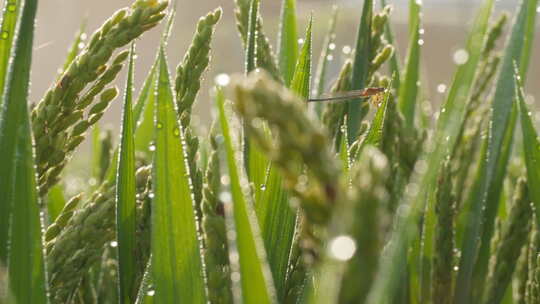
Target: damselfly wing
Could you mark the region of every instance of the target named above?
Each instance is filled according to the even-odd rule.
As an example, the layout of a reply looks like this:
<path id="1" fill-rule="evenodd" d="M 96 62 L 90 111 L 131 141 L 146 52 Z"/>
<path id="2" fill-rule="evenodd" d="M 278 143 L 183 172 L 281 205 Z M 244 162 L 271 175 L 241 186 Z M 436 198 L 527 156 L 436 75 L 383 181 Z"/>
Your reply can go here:
<path id="1" fill-rule="evenodd" d="M 321 97 L 308 99 L 308 102 L 314 102 L 335 101 L 339 101 L 359 99 L 369 98 L 372 97 L 373 103 L 378 104 L 382 95 L 385 91 L 385 88 L 379 87 L 370 87 L 372 88 L 367 88 L 360 90 L 355 90 L 339 92 L 324 94 Z"/>

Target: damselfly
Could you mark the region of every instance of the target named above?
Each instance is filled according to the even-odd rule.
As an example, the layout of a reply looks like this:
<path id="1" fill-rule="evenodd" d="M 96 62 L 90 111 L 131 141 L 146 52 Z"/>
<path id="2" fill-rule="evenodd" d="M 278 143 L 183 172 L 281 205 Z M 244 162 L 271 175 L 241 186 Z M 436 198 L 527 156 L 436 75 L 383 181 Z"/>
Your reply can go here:
<path id="1" fill-rule="evenodd" d="M 368 98 L 372 97 L 374 105 L 380 104 L 379 103 L 383 93 L 385 92 L 385 88 L 379 87 L 371 87 L 360 90 L 354 90 L 350 91 L 338 92 L 327 94 L 323 94 L 321 97 L 308 99 L 308 102 L 313 102 L 336 101 L 342 101 L 347 100 Z"/>

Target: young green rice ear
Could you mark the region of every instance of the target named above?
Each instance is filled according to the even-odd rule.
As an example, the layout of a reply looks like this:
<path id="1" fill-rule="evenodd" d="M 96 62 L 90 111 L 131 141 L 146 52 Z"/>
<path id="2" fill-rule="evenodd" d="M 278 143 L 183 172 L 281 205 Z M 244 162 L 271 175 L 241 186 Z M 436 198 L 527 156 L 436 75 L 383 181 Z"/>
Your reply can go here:
<path id="1" fill-rule="evenodd" d="M 36 140 L 36 154 L 38 177 L 41 195 L 45 195 L 49 188 L 58 181 L 58 177 L 72 152 L 85 137 L 85 127 L 79 125 L 75 131 L 73 127 L 82 120 L 87 120 L 86 128 L 95 123 L 101 118 L 106 108 L 116 95 L 116 89 L 107 87 L 114 80 L 121 69 L 127 56 L 125 52 L 121 53 L 107 66 L 115 50 L 126 45 L 156 25 L 165 16 L 164 11 L 167 6 L 167 2 L 158 2 L 154 0 L 138 0 L 129 8 L 120 10 L 108 20 L 95 32 L 86 48 L 80 52 L 61 76 L 59 81 L 46 92 L 45 96 L 37 105 L 32 114 L 33 132 Z M 93 102 L 97 95 L 101 95 L 100 101 L 93 106 L 92 110 L 83 119 L 83 113 Z"/>
<path id="2" fill-rule="evenodd" d="M 197 25 L 197 29 L 192 41 L 192 43 L 183 60 L 178 66 L 176 70 L 175 90 L 177 106 L 177 110 L 180 126 L 184 131 L 187 153 L 187 159 L 192 180 L 193 191 L 198 217 L 200 220 L 201 214 L 202 184 L 203 174 L 198 168 L 196 160 L 199 148 L 199 139 L 194 133 L 191 123 L 191 114 L 193 105 L 200 88 L 203 74 L 206 70 L 210 61 L 210 46 L 215 28 L 222 15 L 222 9 L 218 8 L 200 19 Z"/>

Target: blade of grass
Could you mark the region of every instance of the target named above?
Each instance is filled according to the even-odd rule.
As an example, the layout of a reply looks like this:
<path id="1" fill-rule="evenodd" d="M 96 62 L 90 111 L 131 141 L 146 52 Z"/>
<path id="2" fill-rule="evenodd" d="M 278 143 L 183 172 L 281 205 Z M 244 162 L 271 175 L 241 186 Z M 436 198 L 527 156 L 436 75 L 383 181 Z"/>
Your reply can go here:
<path id="1" fill-rule="evenodd" d="M 155 100 L 154 92 L 156 91 L 157 76 L 156 76 L 159 58 L 159 53 L 158 53 L 146 78 L 133 109 L 133 113 L 135 125 L 135 146 L 136 150 L 145 152 L 147 156 L 150 156 L 152 151 L 148 151 L 153 148 L 151 144 L 154 138 L 154 126 Z M 176 0 L 173 2 L 173 8 L 168 18 L 167 23 L 162 33 L 161 42 L 162 44 L 166 45 L 171 34 L 174 23 L 176 12 Z M 116 173 L 110 175 L 116 176 Z"/>
<path id="2" fill-rule="evenodd" d="M 19 12 L 16 22 L 16 26 L 10 58 L 6 67 L 7 73 L 3 79 L 4 83 L 2 99 L 2 111 L 0 115 L 0 148 L 1 154 L 7 161 L 0 162 L 0 203 L 2 210 L 3 222 L 0 241 L 0 263 L 7 260 L 8 272 L 8 286 L 13 295 L 14 300 L 19 303 L 47 303 L 45 266 L 43 255 L 42 232 L 36 175 L 28 106 L 28 97 L 35 19 L 37 8 L 37 0 L 28 0 L 20 3 L 20 8 L 13 8 Z"/>
<path id="3" fill-rule="evenodd" d="M 246 47 L 245 70 L 246 75 L 255 70 L 257 62 L 257 48 L 258 24 L 260 0 L 251 0 L 249 7 L 249 16 Z M 248 178 L 252 179 L 251 170 L 251 161 L 260 162 L 259 158 L 251 160 L 251 154 L 261 155 L 258 151 L 252 151 L 250 140 L 244 134 L 243 143 L 243 157 L 245 169 L 248 174 Z M 258 182 L 261 183 L 262 179 Z"/>
<path id="4" fill-rule="evenodd" d="M 228 173 L 231 193 L 225 192 L 220 196 L 224 202 L 225 208 L 225 214 L 228 222 L 234 222 L 236 241 L 236 252 L 234 246 L 230 246 L 231 250 L 230 257 L 237 257 L 230 262 L 233 264 L 239 262 L 240 270 L 239 268 L 241 287 L 241 297 L 244 303 L 273 303 L 275 296 L 271 275 L 267 264 L 263 246 L 259 234 L 259 226 L 252 205 L 246 201 L 242 187 L 245 182 L 241 183 L 238 169 L 235 158 L 236 153 L 233 146 L 224 106 L 224 95 L 219 87 L 217 93 L 216 100 L 219 113 L 219 118 L 223 135 L 226 155 L 226 165 L 223 171 Z M 233 290 L 233 293 L 238 300 L 238 290 Z M 233 287 L 235 284 L 235 280 L 233 280 Z"/>
<path id="5" fill-rule="evenodd" d="M 317 70 L 315 74 L 313 94 L 315 98 L 319 97 L 324 92 L 326 84 L 326 76 L 329 62 L 328 57 L 332 52 L 335 47 L 336 27 L 337 22 L 338 10 L 337 6 L 333 6 L 332 16 L 329 22 L 328 30 L 324 40 L 322 49 L 317 66 Z M 320 118 L 322 114 L 323 105 L 322 103 L 315 103 L 315 111 Z"/>
<path id="6" fill-rule="evenodd" d="M 206 299 L 204 285 L 203 264 L 201 260 L 201 254 L 191 190 L 189 171 L 185 161 L 185 148 L 182 143 L 183 135 L 179 127 L 176 115 L 175 103 L 163 46 L 160 51 L 157 85 L 156 90 L 156 129 L 155 154 L 153 168 L 153 188 L 154 196 L 152 212 L 152 236 L 153 276 L 155 284 L 155 301 L 159 303 L 173 303 L 181 299 L 187 303 L 205 303 Z"/>
<path id="7" fill-rule="evenodd" d="M 8 263 L 9 279 L 8 284 L 17 303 L 48 303 L 46 294 L 47 283 L 43 253 L 42 232 L 34 158 L 28 113 L 26 110 L 21 121 L 22 125 L 19 129 L 17 145 L 13 199 L 13 208 L 11 218 L 10 243 Z"/>
<path id="8" fill-rule="evenodd" d="M 313 19 L 311 15 L 306 31 L 305 42 L 299 55 L 294 74 L 291 84 L 291 89 L 304 99 L 308 100 L 310 91 L 311 69 L 312 41 L 312 29 Z"/>
<path id="9" fill-rule="evenodd" d="M 373 0 L 365 0 L 364 3 L 358 33 L 355 57 L 353 67 L 351 89 L 354 90 L 359 90 L 365 87 L 369 71 L 372 26 L 373 8 Z M 348 120 L 349 142 L 353 142 L 358 132 L 362 116 L 360 104 L 363 101 L 355 100 L 348 102 L 347 116 Z"/>
<path id="10" fill-rule="evenodd" d="M 339 157 L 341 161 L 342 164 L 343 174 L 348 175 L 350 170 L 351 160 L 351 158 L 349 152 L 349 146 L 347 134 L 347 119 L 345 116 L 344 121 L 344 122 L 341 129 L 343 133 L 341 140 L 339 152 Z"/>
<path id="11" fill-rule="evenodd" d="M 13 41 L 15 34 L 16 26 L 22 1 L 14 2 L 10 0 L 4 0 L 3 10 L 0 38 L 0 96 L 4 95 L 5 84 L 6 80 L 6 75 L 8 71 L 9 61 L 13 45 Z M 3 100 L 0 98 L 0 105 L 2 105 Z"/>
<path id="12" fill-rule="evenodd" d="M 484 222 L 492 222 L 494 218 L 485 218 L 487 208 L 497 210 L 499 199 L 493 200 L 499 196 L 505 169 L 508 159 L 503 152 L 503 145 L 505 141 L 505 133 L 514 127 L 511 123 L 512 107 L 515 91 L 513 61 L 522 62 L 523 58 L 529 56 L 530 52 L 523 48 L 523 44 L 528 15 L 536 15 L 536 6 L 537 0 L 528 0 L 521 2 L 516 15 L 511 35 L 509 36 L 499 75 L 496 83 L 492 106 L 492 112 L 488 140 L 488 147 L 479 195 L 480 200 L 471 207 L 471 215 L 474 220 L 470 222 L 466 229 L 464 238 L 455 294 L 455 303 L 469 303 L 473 271 L 480 244 L 479 240 L 483 233 Z"/>
<path id="13" fill-rule="evenodd" d="M 524 158 L 527 171 L 527 180 L 530 197 L 535 207 L 535 211 L 537 224 L 540 223 L 540 143 L 538 135 L 531 118 L 532 114 L 528 109 L 525 100 L 522 86 L 518 77 L 516 79 L 516 86 L 517 102 L 519 110 L 523 140 L 523 158 Z"/>
<path id="14" fill-rule="evenodd" d="M 49 192 L 47 195 L 47 208 L 49 223 L 53 223 L 62 210 L 66 202 L 64 195 L 62 186 L 57 184 L 49 190 Z"/>
<path id="15" fill-rule="evenodd" d="M 391 236 L 391 240 L 370 294 L 367 303 L 389 303 L 399 289 L 398 279 L 400 278 L 400 271 L 405 268 L 407 250 L 417 234 L 417 224 L 425 205 L 428 194 L 434 190 L 439 170 L 444 160 L 452 149 L 460 130 L 460 123 L 464 118 L 466 107 L 466 102 L 470 95 L 475 79 L 476 70 L 478 65 L 482 48 L 485 42 L 488 22 L 493 6 L 493 0 L 488 0 L 480 10 L 467 41 L 466 49 L 469 55 L 467 63 L 459 66 L 454 76 L 452 85 L 438 121 L 431 148 L 417 161 L 426 165 L 427 170 L 415 170 L 405 194 L 404 200 L 398 210 L 394 229 Z"/>
<path id="16" fill-rule="evenodd" d="M 390 71 L 394 76 L 395 74 L 393 84 L 394 82 L 393 88 L 399 90 L 401 79 L 400 73 L 401 71 L 399 60 L 399 55 L 396 47 L 390 59 Z M 391 25 L 390 18 L 385 25 L 385 37 L 389 44 L 395 46 L 395 39 L 393 31 Z M 381 4 L 383 8 L 387 6 L 387 0 L 381 0 Z"/>
<path id="17" fill-rule="evenodd" d="M 418 85 L 420 73 L 420 62 L 421 44 L 419 40 L 420 38 L 421 16 L 421 7 L 416 0 L 410 0 L 409 5 L 410 9 L 409 13 L 410 17 L 409 21 L 410 27 L 409 49 L 408 51 L 403 78 L 403 85 L 399 88 L 398 106 L 405 119 L 405 124 L 409 129 L 414 127 L 415 110 L 417 106 L 416 103 L 419 85 Z"/>
<path id="18" fill-rule="evenodd" d="M 134 72 L 134 44 L 132 44 L 130 51 L 124 99 L 121 139 L 119 150 L 118 173 L 116 184 L 116 218 L 118 250 L 118 268 L 120 303 L 132 303 L 135 297 L 136 291 L 135 277 L 137 272 L 136 267 L 136 263 L 134 254 L 136 245 L 136 193 L 135 170 L 135 150 L 133 134 L 134 128 L 134 120 L 132 108 Z"/>
<path id="19" fill-rule="evenodd" d="M 288 86 L 292 79 L 294 73 L 298 52 L 298 45 L 296 13 L 296 0 L 282 0 L 280 27 L 280 32 L 278 38 L 278 58 L 280 70 L 286 86 Z"/>
<path id="20" fill-rule="evenodd" d="M 254 70 L 255 70 L 257 61 L 257 40 L 258 30 L 257 23 L 259 14 L 260 0 L 251 0 L 250 4 L 249 15 L 248 33 L 247 37 L 246 54 L 246 63 L 245 61 L 246 69 L 246 75 Z"/>
<path id="21" fill-rule="evenodd" d="M 6 34 L 14 36 L 19 35 L 17 39 L 11 40 L 13 45 L 4 47 L 15 50 L 9 54 L 7 62 L 12 61 L 9 65 L 4 68 L 5 72 L 0 80 L 2 93 L 0 103 L 1 107 L 0 120 L 0 152 L 5 161 L 0 162 L 0 262 L 6 263 L 8 255 L 8 246 L 10 215 L 12 210 L 14 177 L 16 156 L 16 150 L 20 127 L 27 105 L 27 100 L 32 43 L 33 43 L 34 16 L 37 5 L 34 1 L 30 1 L 23 8 L 24 2 L 19 2 L 19 7 L 14 7 L 8 4 L 7 11 L 14 10 L 10 13 L 17 14 L 17 28 Z M 32 26 L 20 23 L 24 22 L 32 23 Z M 11 18 L 11 15 L 6 15 L 7 17 Z"/>

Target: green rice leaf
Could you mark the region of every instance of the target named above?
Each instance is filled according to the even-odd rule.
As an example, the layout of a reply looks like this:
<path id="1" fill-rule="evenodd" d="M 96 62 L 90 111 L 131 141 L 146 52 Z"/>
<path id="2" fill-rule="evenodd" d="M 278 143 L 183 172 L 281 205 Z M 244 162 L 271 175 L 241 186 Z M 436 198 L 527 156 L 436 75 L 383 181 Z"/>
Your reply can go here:
<path id="1" fill-rule="evenodd" d="M 7 74 L 2 76 L 3 85 L 2 106 L 0 117 L 0 151 L 4 161 L 0 162 L 0 210 L 2 218 L 0 220 L 0 262 L 8 266 L 8 287 L 16 303 L 47 303 L 46 288 L 47 284 L 44 265 L 41 223 L 33 149 L 28 106 L 28 97 L 35 19 L 37 7 L 37 1 L 27 0 L 18 8 L 10 4 L 5 8 L 9 11 L 11 7 L 19 12 L 16 21 L 16 30 L 12 33 L 14 37 L 11 47 L 12 51 L 5 70 Z"/>
<path id="2" fill-rule="evenodd" d="M 34 158 L 34 151 L 32 147 L 32 142 L 28 111 L 23 114 L 17 142 L 17 155 L 15 159 L 15 176 L 13 185 L 13 208 L 11 216 L 11 223 L 8 265 L 9 279 L 9 286 L 17 303 L 48 303 L 46 294 L 47 284 L 43 254 L 42 231 Z"/>
<path id="3" fill-rule="evenodd" d="M 366 86 L 369 70 L 370 61 L 371 41 L 373 10 L 373 0 L 365 0 L 364 3 L 358 33 L 355 57 L 353 67 L 351 89 L 354 90 L 358 90 L 362 89 Z M 349 142 L 353 142 L 358 132 L 362 116 L 360 103 L 364 101 L 356 100 L 348 101 L 348 107 L 347 114 L 348 120 Z"/>
<path id="4" fill-rule="evenodd" d="M 156 100 L 153 92 L 155 92 L 157 83 L 156 81 L 158 57 L 154 63 L 145 80 L 136 103 L 135 103 L 133 111 L 134 118 L 136 122 L 135 139 L 135 147 L 137 151 L 145 152 L 145 154 L 150 155 L 152 151 L 150 151 L 151 146 L 154 136 L 154 117 Z"/>
<path id="5" fill-rule="evenodd" d="M 419 43 L 421 22 L 421 6 L 414 0 L 410 0 L 410 15 L 409 24 L 411 25 L 410 30 L 409 46 L 403 78 L 403 83 L 399 90 L 398 104 L 399 108 L 405 119 L 405 124 L 409 129 L 414 127 L 415 110 L 417 106 L 416 103 L 419 85 L 418 85 L 420 74 L 420 62 L 421 44 Z"/>
<path id="6" fill-rule="evenodd" d="M 155 153 L 153 167 L 153 188 L 154 196 L 152 208 L 152 270 L 155 287 L 155 302 L 160 303 L 174 303 L 180 300 L 187 303 L 206 303 L 203 269 L 198 232 L 197 232 L 189 172 L 185 159 L 185 148 L 182 143 L 183 134 L 178 124 L 173 93 L 164 50 L 160 50 L 156 93 L 156 111 L 155 126 L 156 130 Z"/>
<path id="7" fill-rule="evenodd" d="M 317 69 L 315 74 L 314 83 L 313 97 L 317 98 L 324 93 L 329 60 L 328 59 L 333 50 L 333 45 L 335 47 L 336 27 L 338 12 L 337 6 L 333 6 L 332 16 L 329 22 L 328 30 L 324 40 L 322 50 L 317 65 Z M 322 114 L 323 104 L 321 103 L 316 103 L 315 105 L 316 113 L 320 118 Z"/>
<path id="8" fill-rule="evenodd" d="M 392 233 L 390 244 L 386 251 L 386 255 L 380 269 L 367 303 L 389 303 L 399 290 L 399 283 L 400 273 L 405 267 L 407 250 L 417 234 L 417 224 L 420 217 L 425 208 L 426 198 L 430 196 L 434 190 L 440 168 L 444 160 L 453 148 L 460 130 L 460 126 L 466 112 L 466 102 L 471 93 L 482 48 L 485 42 L 488 22 L 493 6 L 493 0 L 488 0 L 480 10 L 468 39 L 466 49 L 469 55 L 467 63 L 459 66 L 454 76 L 452 85 L 437 124 L 435 132 L 432 138 L 431 149 L 420 157 L 419 163 L 427 165 L 427 170 L 415 170 L 405 194 L 404 200 L 398 210 L 394 229 Z"/>
<path id="9" fill-rule="evenodd" d="M 401 79 L 400 73 L 401 71 L 399 60 L 399 55 L 396 47 L 389 61 L 390 63 L 390 72 L 394 75 L 393 88 L 399 90 Z M 390 20 L 385 24 L 385 37 L 389 44 L 395 46 L 395 39 Z M 387 6 L 387 0 L 382 0 L 381 3 L 382 7 Z"/>
<path id="10" fill-rule="evenodd" d="M 54 222 L 55 220 L 62 210 L 66 202 L 64 195 L 62 185 L 57 184 L 50 189 L 47 195 L 47 206 L 48 218 L 50 223 Z"/>
<path id="11" fill-rule="evenodd" d="M 512 105 L 515 95 L 514 70 L 513 66 L 514 62 L 523 62 L 524 55 L 529 56 L 528 51 L 523 48 L 528 14 L 536 15 L 536 6 L 537 0 L 526 0 L 521 2 L 516 15 L 511 35 L 509 36 L 499 75 L 496 83 L 492 106 L 492 113 L 489 132 L 487 152 L 485 162 L 485 166 L 478 194 L 480 199 L 477 203 L 471 206 L 471 220 L 466 228 L 463 243 L 455 296 L 456 303 L 469 303 L 470 299 L 472 274 L 480 246 L 479 240 L 483 232 L 485 222 L 493 222 L 494 218 L 485 218 L 487 209 L 497 210 L 499 200 L 494 198 L 498 198 L 502 184 L 505 168 L 509 157 L 504 155 L 505 134 L 513 128 L 512 121 Z"/>
<path id="12" fill-rule="evenodd" d="M 262 242 L 260 238 L 259 225 L 251 203 L 247 202 L 242 187 L 246 182 L 240 182 L 240 173 L 236 164 L 236 153 L 232 143 L 229 125 L 224 106 L 224 95 L 219 87 L 216 98 L 221 128 L 223 134 L 226 156 L 226 164 L 224 172 L 228 172 L 228 177 L 230 185 L 230 193 L 226 192 L 222 193 L 221 198 L 225 206 L 225 214 L 228 227 L 234 227 L 237 242 L 229 247 L 231 251 L 230 256 L 236 256 L 238 261 L 231 260 L 232 269 L 239 266 L 241 288 L 233 279 L 233 293 L 238 303 L 242 299 L 244 303 L 275 303 L 275 293 Z M 239 289 L 241 289 L 241 296 L 239 296 Z"/>
<path id="13" fill-rule="evenodd" d="M 341 129 L 343 133 L 343 136 L 341 136 L 341 140 L 339 150 L 339 157 L 341 161 L 344 175 L 348 175 L 350 170 L 351 160 L 349 152 L 349 146 L 347 134 L 348 134 L 347 129 L 347 120 L 345 116 L 344 121 L 344 122 Z"/>
<path id="14" fill-rule="evenodd" d="M 116 222 L 118 249 L 119 285 L 120 303 L 132 303 L 135 298 L 136 292 L 136 285 L 134 280 L 137 272 L 136 267 L 136 263 L 134 254 L 136 245 L 136 193 L 135 170 L 135 150 L 133 134 L 134 132 L 134 120 L 132 108 L 134 72 L 134 44 L 131 45 L 128 67 L 128 73 L 125 90 L 123 112 L 121 139 L 119 150 L 118 173 L 116 184 Z"/>
<path id="15" fill-rule="evenodd" d="M 247 74 L 254 70 L 257 66 L 257 40 L 258 30 L 257 23 L 259 14 L 260 0 L 251 0 L 250 4 L 249 15 L 248 33 L 247 37 L 246 56 L 246 74 Z"/>
<path id="16" fill-rule="evenodd" d="M 18 1 L 4 0 L 3 10 L 0 38 L 0 96 L 4 96 L 4 91 L 7 71 L 8 73 L 9 57 L 10 59 L 13 45 L 13 40 L 15 36 L 16 24 L 23 1 Z M 0 105 L 2 105 L 3 100 L 0 98 Z"/>
<path id="17" fill-rule="evenodd" d="M 278 298 L 283 300 L 285 289 L 287 269 L 289 264 L 290 254 L 292 244 L 295 230 L 296 214 L 290 205 L 289 198 L 289 193 L 284 189 L 283 182 L 283 178 L 276 166 L 270 165 L 266 179 L 263 185 L 259 188 L 260 192 L 259 199 L 256 201 L 255 210 L 258 217 L 261 229 L 261 233 L 266 250 L 269 264 L 272 272 Z"/>
<path id="18" fill-rule="evenodd" d="M 156 91 L 157 75 L 156 77 L 159 58 L 159 54 L 157 54 L 155 59 L 139 93 L 139 95 L 133 109 L 133 114 L 135 125 L 135 145 L 136 151 L 144 152 L 148 157 L 152 154 L 150 150 L 152 146 L 151 144 L 154 138 L 154 126 L 155 102 L 155 97 L 153 93 Z M 176 12 L 176 0 L 173 2 L 173 8 L 168 18 L 167 23 L 162 33 L 161 44 L 166 45 L 171 34 L 174 23 Z"/>
<path id="19" fill-rule="evenodd" d="M 311 72 L 312 39 L 312 29 L 313 19 L 311 15 L 307 28 L 306 33 L 305 42 L 300 53 L 296 66 L 291 84 L 291 89 L 303 98 L 307 100 L 309 97 L 310 88 Z"/>
<path id="20" fill-rule="evenodd" d="M 535 207 L 534 210 L 535 210 L 537 225 L 540 221 L 540 143 L 538 135 L 531 118 L 532 112 L 529 111 L 525 101 L 523 90 L 520 80 L 516 76 L 516 82 L 517 102 L 519 110 L 523 140 L 523 158 L 524 158 L 527 171 L 527 181 L 529 186 L 528 188 L 530 197 Z"/>
<path id="21" fill-rule="evenodd" d="M 296 13 L 296 0 L 282 0 L 280 27 L 280 32 L 278 38 L 278 57 L 280 70 L 286 86 L 288 86 L 292 79 L 294 73 L 298 52 L 298 45 Z"/>

